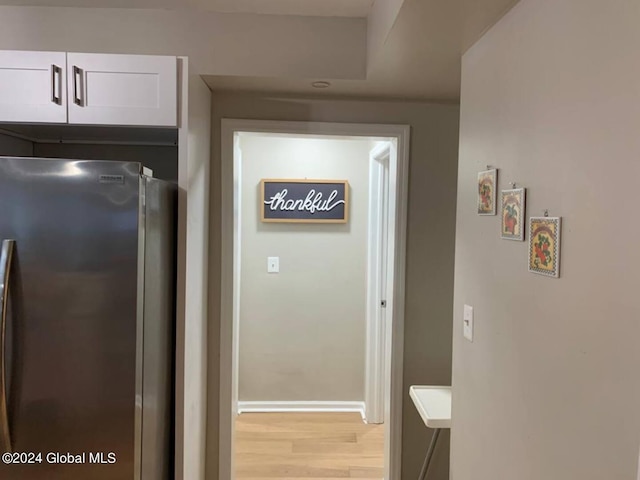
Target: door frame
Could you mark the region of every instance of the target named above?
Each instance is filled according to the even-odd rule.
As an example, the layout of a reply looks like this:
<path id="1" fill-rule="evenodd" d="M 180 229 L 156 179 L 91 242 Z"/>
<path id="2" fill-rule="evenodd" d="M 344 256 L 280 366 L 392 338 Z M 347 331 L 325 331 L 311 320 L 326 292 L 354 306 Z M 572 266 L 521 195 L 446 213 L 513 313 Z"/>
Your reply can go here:
<path id="1" fill-rule="evenodd" d="M 234 424 L 238 400 L 237 389 L 238 314 L 236 307 L 239 276 L 239 263 L 237 259 L 240 239 L 239 212 L 236 200 L 240 177 L 240 155 L 234 155 L 238 144 L 237 134 L 242 132 L 319 135 L 324 136 L 373 137 L 388 139 L 394 142 L 397 154 L 395 162 L 391 162 L 389 170 L 390 193 L 395 191 L 394 198 L 389 201 L 396 206 L 389 209 L 389 225 L 395 225 L 394 231 L 389 233 L 389 247 L 388 277 L 392 279 L 393 292 L 388 292 L 387 304 L 392 320 L 386 324 L 385 351 L 392 353 L 386 356 L 384 368 L 385 384 L 391 386 L 384 393 L 385 440 L 385 480 L 400 480 L 402 436 L 403 368 L 407 210 L 408 204 L 408 180 L 410 127 L 406 125 L 394 125 L 227 119 L 221 120 L 221 255 L 220 354 L 219 439 L 219 480 L 233 480 L 235 431 Z"/>

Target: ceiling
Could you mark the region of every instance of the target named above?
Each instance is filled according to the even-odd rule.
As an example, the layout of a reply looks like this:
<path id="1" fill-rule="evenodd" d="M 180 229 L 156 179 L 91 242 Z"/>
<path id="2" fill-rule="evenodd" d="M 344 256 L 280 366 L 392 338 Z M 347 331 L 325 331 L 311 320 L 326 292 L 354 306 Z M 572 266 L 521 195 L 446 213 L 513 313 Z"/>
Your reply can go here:
<path id="1" fill-rule="evenodd" d="M 405 0 L 393 26 L 384 44 L 369 63 L 367 77 L 362 80 L 309 79 L 215 76 L 204 77 L 212 90 L 235 91 L 254 91 L 276 93 L 382 98 L 452 102 L 459 102 L 461 56 L 472 45 L 519 0 Z M 315 80 L 328 80 L 331 84 L 330 88 L 316 89 L 310 85 Z"/>
<path id="2" fill-rule="evenodd" d="M 1 0 L 1 5 L 27 6 L 88 7 L 99 8 L 129 8 L 196 9 L 224 13 L 241 13 L 289 15 L 342 17 L 367 17 L 375 0 Z"/>

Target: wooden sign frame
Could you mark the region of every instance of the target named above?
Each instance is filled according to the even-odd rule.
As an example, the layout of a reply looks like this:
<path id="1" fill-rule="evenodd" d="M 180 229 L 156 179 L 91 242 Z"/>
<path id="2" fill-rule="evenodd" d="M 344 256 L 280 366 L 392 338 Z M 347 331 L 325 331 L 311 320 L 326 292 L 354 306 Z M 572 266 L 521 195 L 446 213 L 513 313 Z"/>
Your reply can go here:
<path id="1" fill-rule="evenodd" d="M 311 179 L 262 179 L 260 183 L 259 208 L 261 222 L 268 223 L 304 223 L 327 224 L 346 224 L 349 220 L 349 210 L 350 206 L 349 197 L 349 182 L 345 180 Z M 312 218 L 270 218 L 265 216 L 266 205 L 265 204 L 265 183 L 296 184 L 312 184 L 325 185 L 329 184 L 338 185 L 342 185 L 344 189 L 344 214 L 342 218 L 320 218 L 316 219 Z"/>

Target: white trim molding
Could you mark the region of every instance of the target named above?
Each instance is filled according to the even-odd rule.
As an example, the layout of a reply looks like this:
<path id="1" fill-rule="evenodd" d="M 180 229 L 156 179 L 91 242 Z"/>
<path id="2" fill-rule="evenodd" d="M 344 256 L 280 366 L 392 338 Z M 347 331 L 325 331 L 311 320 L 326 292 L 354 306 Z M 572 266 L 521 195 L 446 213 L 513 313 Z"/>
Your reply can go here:
<path id="1" fill-rule="evenodd" d="M 288 412 L 353 412 L 359 413 L 364 420 L 365 405 L 364 402 L 352 401 L 238 401 L 238 413 L 265 413 Z"/>

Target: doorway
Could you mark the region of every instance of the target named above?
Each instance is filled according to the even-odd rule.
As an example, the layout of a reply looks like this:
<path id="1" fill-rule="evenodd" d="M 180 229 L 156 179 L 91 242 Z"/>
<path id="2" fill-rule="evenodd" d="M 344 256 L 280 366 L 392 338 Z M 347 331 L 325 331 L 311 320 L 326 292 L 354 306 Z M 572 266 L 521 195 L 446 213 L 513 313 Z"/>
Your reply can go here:
<path id="1" fill-rule="evenodd" d="M 222 120 L 223 188 L 223 232 L 222 247 L 223 269 L 221 319 L 220 479 L 234 479 L 234 447 L 247 448 L 238 442 L 246 432 L 235 435 L 240 413 L 255 412 L 276 412 L 329 412 L 333 415 L 344 413 L 342 420 L 352 421 L 349 412 L 363 418 L 369 427 L 384 423 L 384 435 L 380 435 L 384 467 L 379 476 L 388 479 L 399 479 L 401 430 L 403 317 L 408 146 L 409 128 L 401 126 Z M 322 225 L 326 241 L 334 241 L 364 227 L 365 231 L 359 246 L 362 252 L 364 277 L 362 314 L 366 320 L 363 336 L 361 394 L 346 393 L 309 400 L 309 395 L 304 393 L 298 398 L 293 390 L 301 389 L 307 381 L 296 382 L 295 374 L 305 357 L 298 358 L 290 376 L 268 376 L 274 372 L 261 371 L 263 363 L 269 363 L 261 349 L 260 335 L 266 340 L 265 331 L 253 337 L 253 347 L 240 347 L 241 311 L 246 312 L 241 299 L 256 291 L 264 295 L 264 281 L 273 283 L 274 277 L 267 277 L 266 271 L 275 265 L 279 269 L 279 257 L 267 259 L 268 251 L 257 253 L 259 259 L 265 260 L 259 282 L 243 280 L 243 244 L 246 250 L 248 240 L 261 233 L 282 234 L 283 229 L 262 223 L 253 208 L 264 203 L 255 201 L 260 193 L 257 180 L 273 176 L 265 165 L 247 181 L 249 176 L 245 171 L 243 141 L 254 137 L 312 141 L 349 140 L 360 145 L 369 142 L 365 164 L 367 195 L 365 211 L 358 210 L 358 220 L 345 221 L 342 225 Z M 259 306 L 268 311 L 269 298 L 252 298 L 250 319 L 262 316 Z M 314 173 L 312 169 L 275 177 L 303 177 L 307 180 L 330 175 Z M 249 387 L 244 381 L 239 399 L 239 376 L 241 371 L 253 373 L 257 380 Z M 335 378 L 333 386 L 349 388 L 349 375 L 342 371 Z M 294 227 L 298 239 L 321 230 L 299 225 Z M 316 358 L 314 378 L 321 384 L 323 371 Z M 270 327 L 275 320 L 273 313 L 258 321 Z M 358 363 L 353 359 L 342 361 L 345 371 Z M 302 281 L 292 276 L 288 289 L 294 288 Z M 292 265 L 283 259 L 283 272 Z M 301 149 L 298 158 L 311 157 Z M 313 334 L 317 337 L 323 332 L 321 327 Z M 251 229 L 246 229 L 246 221 L 248 216 Z M 341 328 L 341 323 L 334 323 L 333 328 Z M 291 323 L 283 330 L 298 326 Z M 290 394 L 278 394 L 287 388 Z M 254 245 L 265 246 L 259 239 Z M 248 197 L 242 193 L 252 189 Z M 279 281 L 288 281 L 284 274 Z M 350 372 L 352 379 L 359 373 Z M 320 301 L 314 309 L 323 307 Z M 340 360 L 333 366 L 340 368 Z M 356 193 L 364 191 L 358 186 Z"/>

